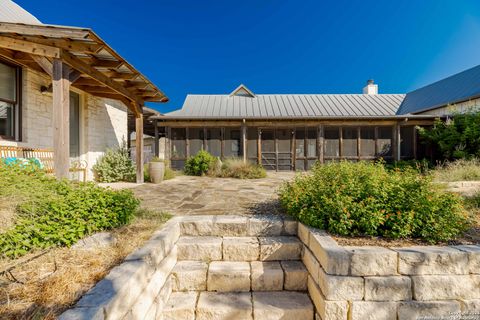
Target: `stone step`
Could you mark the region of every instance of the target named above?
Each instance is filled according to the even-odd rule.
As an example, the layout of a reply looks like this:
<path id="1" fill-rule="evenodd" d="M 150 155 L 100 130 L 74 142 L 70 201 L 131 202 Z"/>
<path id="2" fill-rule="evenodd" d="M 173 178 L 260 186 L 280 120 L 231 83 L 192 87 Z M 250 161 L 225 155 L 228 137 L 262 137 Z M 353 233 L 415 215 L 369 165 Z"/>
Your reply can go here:
<path id="1" fill-rule="evenodd" d="M 261 261 L 243 262 L 221 261 L 214 261 L 209 264 L 206 280 L 206 291 L 228 292 L 269 291 L 279 291 L 283 290 L 296 291 L 306 291 L 308 273 L 305 267 L 301 261 Z M 204 267 L 198 266 L 188 267 L 185 262 L 179 262 L 180 267 L 175 267 L 173 273 L 174 283 L 179 283 L 179 290 L 194 290 L 188 288 L 203 288 L 203 282 L 205 271 Z M 177 270 L 185 270 L 185 273 L 175 271 Z M 202 278 L 198 280 L 197 276 Z M 190 274 L 187 270 L 191 270 Z"/>
<path id="2" fill-rule="evenodd" d="M 181 236 L 177 242 L 178 252 L 178 260 L 219 261 L 254 261 L 258 260 L 263 261 L 299 260 L 302 252 L 302 243 L 297 237 L 293 236 L 250 237 L 223 237 L 201 236 Z"/>
<path id="3" fill-rule="evenodd" d="M 163 309 L 161 320 L 165 320 L 195 320 L 195 315 L 198 292 L 192 292 L 173 292 L 170 297 Z"/>
<path id="4" fill-rule="evenodd" d="M 306 293 L 279 291 L 272 291 L 270 292 L 247 292 L 231 293 L 201 292 L 197 298 L 197 293 L 188 292 L 172 294 L 163 311 L 161 319 L 166 320 L 180 319 L 185 320 L 251 320 L 255 319 L 270 320 L 314 320 L 314 311 L 312 302 Z"/>

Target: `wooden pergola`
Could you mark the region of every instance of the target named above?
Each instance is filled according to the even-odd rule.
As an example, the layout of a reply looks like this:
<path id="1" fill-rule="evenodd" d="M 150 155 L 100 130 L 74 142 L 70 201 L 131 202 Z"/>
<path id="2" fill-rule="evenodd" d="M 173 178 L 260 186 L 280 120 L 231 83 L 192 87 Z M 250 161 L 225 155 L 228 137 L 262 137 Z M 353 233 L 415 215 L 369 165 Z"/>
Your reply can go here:
<path id="1" fill-rule="evenodd" d="M 165 94 L 110 47 L 90 29 L 47 25 L 30 25 L 0 22 L 0 57 L 20 65 L 48 75 L 52 80 L 52 86 L 46 90 L 53 90 L 53 123 L 54 131 L 53 140 L 55 163 L 54 173 L 59 178 L 68 177 L 69 169 L 69 91 L 71 86 L 77 88 L 94 96 L 119 100 L 124 103 L 135 116 L 135 129 L 137 136 L 143 137 L 143 107 L 145 102 L 168 102 Z M 136 151 L 137 183 L 143 183 L 143 139 L 136 139 Z"/>

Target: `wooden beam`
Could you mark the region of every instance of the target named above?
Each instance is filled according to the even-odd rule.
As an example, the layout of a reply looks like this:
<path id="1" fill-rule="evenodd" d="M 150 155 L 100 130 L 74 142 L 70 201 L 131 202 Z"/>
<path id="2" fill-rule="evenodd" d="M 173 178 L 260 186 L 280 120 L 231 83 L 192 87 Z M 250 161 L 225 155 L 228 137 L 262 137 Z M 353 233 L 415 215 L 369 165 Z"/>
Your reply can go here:
<path id="1" fill-rule="evenodd" d="M 82 73 L 79 72 L 75 70 L 72 70 L 69 75 L 69 79 L 71 83 L 74 83 L 75 82 L 82 77 Z"/>
<path id="2" fill-rule="evenodd" d="M 34 54 L 30 54 L 31 58 L 51 77 L 53 78 L 53 67 L 52 62 L 50 62 L 47 58 L 43 56 L 39 56 Z"/>
<path id="3" fill-rule="evenodd" d="M 89 76 L 107 86 L 116 92 L 128 99 L 135 102 L 137 105 L 141 105 L 144 103 L 140 99 L 131 92 L 125 88 L 120 84 L 107 76 L 101 72 L 93 68 L 78 58 L 65 51 L 62 51 L 62 60 L 73 68 L 82 73 Z"/>
<path id="4" fill-rule="evenodd" d="M 54 59 L 53 64 L 53 123 L 54 133 L 53 137 L 54 153 L 54 170 L 56 177 L 60 179 L 64 178 L 68 178 L 69 170 L 69 138 L 69 126 L 70 128 L 69 120 L 70 98 L 69 94 L 70 84 L 68 77 L 71 69 L 59 59 Z"/>
<path id="5" fill-rule="evenodd" d="M 129 73 L 112 71 L 108 71 L 104 73 L 104 74 L 110 78 L 115 79 L 129 80 L 133 80 L 135 79 L 140 75 L 133 73 Z"/>
<path id="6" fill-rule="evenodd" d="M 79 40 L 75 40 L 59 38 L 51 39 L 45 38 L 41 38 L 37 36 L 33 36 L 13 35 L 9 34 L 8 36 L 10 37 L 35 43 L 59 48 L 70 51 L 83 52 L 83 53 L 94 54 L 104 46 L 93 41 Z"/>
<path id="7" fill-rule="evenodd" d="M 0 47 L 32 54 L 54 58 L 60 58 L 60 49 L 54 47 L 48 46 L 43 45 L 22 40 L 15 39 L 3 36 L 0 36 Z"/>
<path id="8" fill-rule="evenodd" d="M 22 35 L 30 35 L 47 37 L 70 38 L 87 38 L 91 34 L 91 30 L 76 28 L 61 27 L 57 27 L 38 25 L 24 25 L 13 23 L 4 22 L 0 22 L 0 33 L 16 33 Z"/>
<path id="9" fill-rule="evenodd" d="M 144 165 L 143 163 L 144 159 L 143 144 L 144 146 L 143 139 L 143 114 L 139 113 L 136 117 L 136 141 L 135 139 L 136 147 L 136 183 L 144 183 Z M 142 106 L 137 106 L 140 108 Z"/>
<path id="10" fill-rule="evenodd" d="M 96 58 L 94 58 L 90 65 L 94 67 L 116 68 L 118 68 L 123 65 L 123 62 L 122 61 L 110 60 L 104 60 Z"/>

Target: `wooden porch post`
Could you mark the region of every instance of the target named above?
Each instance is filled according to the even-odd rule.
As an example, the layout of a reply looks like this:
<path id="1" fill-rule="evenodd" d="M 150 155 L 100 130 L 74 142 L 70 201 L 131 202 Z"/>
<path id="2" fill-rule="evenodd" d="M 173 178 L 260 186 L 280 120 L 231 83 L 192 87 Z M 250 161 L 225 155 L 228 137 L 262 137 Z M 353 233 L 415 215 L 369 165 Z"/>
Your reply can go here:
<path id="1" fill-rule="evenodd" d="M 60 59 L 53 59 L 52 85 L 53 93 L 53 127 L 54 131 L 53 136 L 54 158 L 54 172 L 56 177 L 60 179 L 64 178 L 68 178 L 70 162 L 69 158 L 70 154 L 70 140 L 69 133 L 70 125 L 69 121 L 70 103 L 70 80 L 69 82 L 70 67 L 62 62 Z"/>
<path id="2" fill-rule="evenodd" d="M 143 128 L 143 115 L 144 114 L 140 113 L 136 115 L 136 141 L 135 139 L 136 147 L 136 183 L 144 183 L 144 154 Z"/>
<path id="3" fill-rule="evenodd" d="M 241 127 L 241 134 L 242 144 L 241 142 L 242 147 L 243 161 L 245 163 L 247 163 L 247 137 L 246 139 L 247 133 L 247 129 L 246 125 L 245 120 L 244 120 Z"/>

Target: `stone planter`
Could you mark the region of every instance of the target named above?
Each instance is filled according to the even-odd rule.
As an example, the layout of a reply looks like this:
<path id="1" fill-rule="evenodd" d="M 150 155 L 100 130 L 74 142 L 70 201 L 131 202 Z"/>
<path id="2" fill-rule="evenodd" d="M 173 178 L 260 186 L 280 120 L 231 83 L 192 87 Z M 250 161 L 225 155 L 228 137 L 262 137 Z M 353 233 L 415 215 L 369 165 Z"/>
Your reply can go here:
<path id="1" fill-rule="evenodd" d="M 160 183 L 164 178 L 165 166 L 164 162 L 155 161 L 149 163 L 149 171 L 150 179 L 152 183 Z"/>

